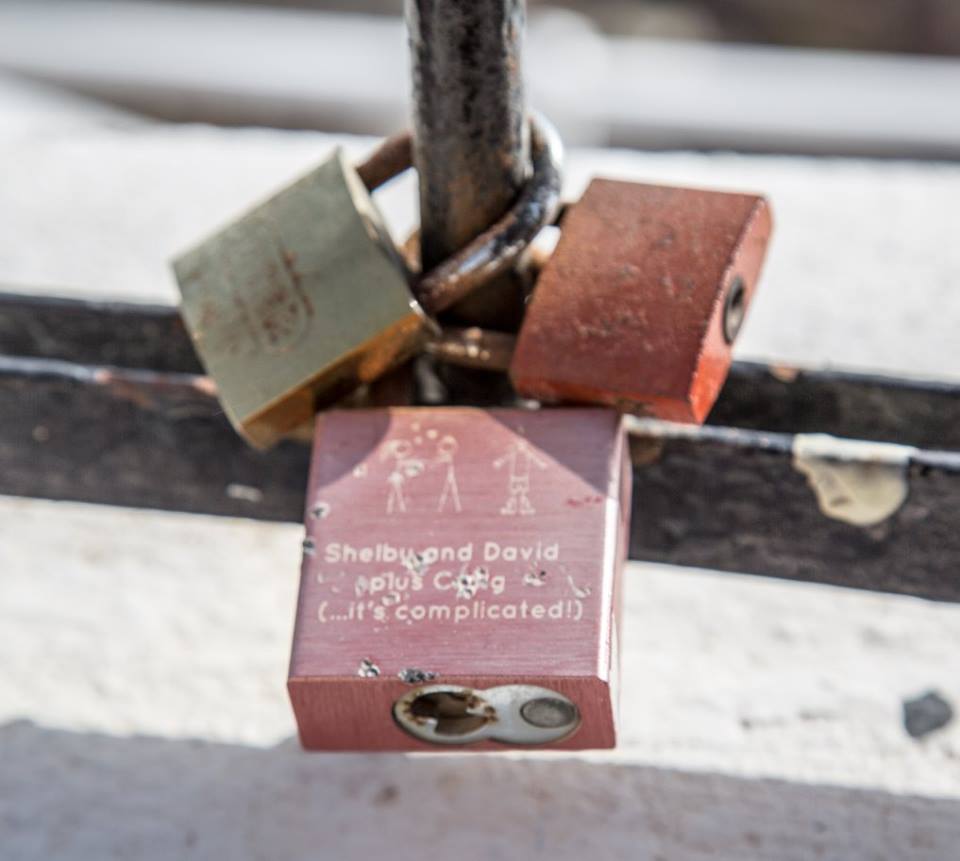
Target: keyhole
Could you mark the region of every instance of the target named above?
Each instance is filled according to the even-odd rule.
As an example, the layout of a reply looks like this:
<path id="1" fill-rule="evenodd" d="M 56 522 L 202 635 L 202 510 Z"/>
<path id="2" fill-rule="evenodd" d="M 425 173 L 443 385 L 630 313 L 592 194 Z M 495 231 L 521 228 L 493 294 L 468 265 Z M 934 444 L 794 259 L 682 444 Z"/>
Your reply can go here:
<path id="1" fill-rule="evenodd" d="M 410 705 L 410 715 L 416 719 L 431 719 L 436 721 L 435 729 L 436 735 L 453 736 L 467 735 L 479 729 L 493 719 L 493 710 L 470 691 L 436 691 L 418 696 Z"/>
<path id="2" fill-rule="evenodd" d="M 578 708 L 571 700 L 557 692 L 542 687 L 520 684 L 508 684 L 481 690 L 455 685 L 431 685 L 410 690 L 393 704 L 392 714 L 399 726 L 417 739 L 437 745 L 463 745 L 484 741 L 534 746 L 559 741 L 577 730 L 581 720 Z"/>
<path id="3" fill-rule="evenodd" d="M 726 299 L 722 326 L 724 337 L 728 344 L 733 344 L 737 337 L 744 321 L 746 313 L 746 289 L 742 278 L 737 275 L 730 288 Z"/>

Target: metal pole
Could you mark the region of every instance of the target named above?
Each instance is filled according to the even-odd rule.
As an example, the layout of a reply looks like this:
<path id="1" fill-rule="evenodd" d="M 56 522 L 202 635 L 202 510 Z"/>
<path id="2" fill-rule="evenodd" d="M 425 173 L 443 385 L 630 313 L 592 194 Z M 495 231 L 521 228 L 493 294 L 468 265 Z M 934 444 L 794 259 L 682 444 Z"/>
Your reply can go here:
<path id="1" fill-rule="evenodd" d="M 414 162 L 420 175 L 421 262 L 425 270 L 433 268 L 485 230 L 508 209 L 529 173 L 530 145 L 523 94 L 521 52 L 525 20 L 525 0 L 406 0 L 406 14 L 412 58 L 414 109 Z"/>

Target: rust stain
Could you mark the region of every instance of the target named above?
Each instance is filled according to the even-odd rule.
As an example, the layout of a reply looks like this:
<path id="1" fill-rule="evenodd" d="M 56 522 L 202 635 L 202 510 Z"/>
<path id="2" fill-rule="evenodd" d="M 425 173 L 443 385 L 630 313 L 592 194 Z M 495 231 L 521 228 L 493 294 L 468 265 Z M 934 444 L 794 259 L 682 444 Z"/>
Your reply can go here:
<path id="1" fill-rule="evenodd" d="M 629 445 L 631 460 L 635 466 L 646 466 L 651 465 L 659 461 L 665 448 L 665 440 L 653 437 L 637 436 L 630 436 Z"/>
<path id="2" fill-rule="evenodd" d="M 800 370 L 794 367 L 783 365 L 770 365 L 768 368 L 770 374 L 776 379 L 781 382 L 788 383 L 792 383 L 796 381 L 800 374 Z"/>
<path id="3" fill-rule="evenodd" d="M 167 412 L 179 411 L 184 415 L 205 413 L 216 407 L 217 388 L 209 377 L 178 374 L 166 374 L 149 371 L 130 372 L 106 367 L 95 368 L 91 376 L 93 383 L 108 390 L 113 398 L 135 404 L 140 409 Z"/>

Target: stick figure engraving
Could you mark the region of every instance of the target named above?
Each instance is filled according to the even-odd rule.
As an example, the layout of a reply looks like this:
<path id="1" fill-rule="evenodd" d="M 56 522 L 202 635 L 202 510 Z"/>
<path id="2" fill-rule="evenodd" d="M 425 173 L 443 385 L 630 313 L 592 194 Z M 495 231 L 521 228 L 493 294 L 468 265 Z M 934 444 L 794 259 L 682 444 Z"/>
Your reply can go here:
<path id="1" fill-rule="evenodd" d="M 381 462 L 393 457 L 394 463 L 393 468 L 387 478 L 387 483 L 389 487 L 386 509 L 387 514 L 407 511 L 407 498 L 404 491 L 404 486 L 423 472 L 424 464 L 422 460 L 411 457 L 412 447 L 407 440 L 391 440 L 383 449 L 380 454 Z"/>
<path id="2" fill-rule="evenodd" d="M 508 487 L 508 498 L 500 512 L 503 516 L 516 515 L 532 515 L 536 513 L 529 499 L 531 466 L 535 466 L 541 470 L 546 468 L 547 463 L 536 455 L 526 440 L 518 440 L 511 447 L 508 452 L 493 462 L 494 469 L 499 469 L 505 465 L 509 464 Z"/>
<path id="3" fill-rule="evenodd" d="M 452 502 L 453 509 L 457 514 L 462 511 L 455 468 L 455 457 L 458 447 L 458 443 L 455 438 L 449 435 L 444 435 L 437 444 L 437 451 L 434 462 L 445 468 L 444 482 L 437 509 L 438 513 L 443 512 L 448 501 Z"/>

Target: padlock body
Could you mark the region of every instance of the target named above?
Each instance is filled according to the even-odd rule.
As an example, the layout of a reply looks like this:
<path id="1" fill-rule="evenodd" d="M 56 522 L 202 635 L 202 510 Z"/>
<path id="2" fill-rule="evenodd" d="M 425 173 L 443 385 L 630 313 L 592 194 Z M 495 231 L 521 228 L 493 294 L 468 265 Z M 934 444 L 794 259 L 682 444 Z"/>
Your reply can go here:
<path id="1" fill-rule="evenodd" d="M 509 373 L 520 394 L 547 402 L 608 404 L 630 412 L 681 422 L 703 422 L 715 402 L 732 362 L 733 325 L 744 316 L 755 291 L 772 228 L 770 208 L 762 197 L 750 195 L 595 179 L 563 220 L 559 244 L 540 275 L 519 336 Z"/>
<path id="2" fill-rule="evenodd" d="M 395 408 L 382 410 L 332 411 L 319 416 L 307 500 L 305 549 L 288 687 L 304 747 L 313 750 L 486 750 L 535 745 L 500 709 L 505 694 L 535 685 L 573 704 L 580 717 L 575 727 L 540 746 L 574 749 L 613 747 L 615 739 L 615 679 L 619 582 L 626 546 L 630 477 L 620 420 L 611 409 L 508 410 Z M 493 703 L 486 726 L 425 741 L 403 727 L 402 703 L 438 686 L 475 692 Z"/>
<path id="3" fill-rule="evenodd" d="M 224 408 L 235 427 L 255 445 L 267 447 L 286 432 L 312 419 L 316 408 L 377 377 L 419 349 L 426 322 L 410 292 L 407 276 L 371 197 L 339 149 L 325 163 L 174 262 L 182 297 L 182 315 L 204 366 L 216 384 Z"/>

